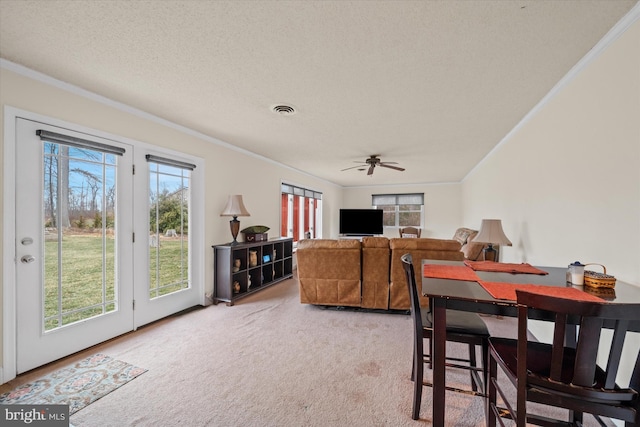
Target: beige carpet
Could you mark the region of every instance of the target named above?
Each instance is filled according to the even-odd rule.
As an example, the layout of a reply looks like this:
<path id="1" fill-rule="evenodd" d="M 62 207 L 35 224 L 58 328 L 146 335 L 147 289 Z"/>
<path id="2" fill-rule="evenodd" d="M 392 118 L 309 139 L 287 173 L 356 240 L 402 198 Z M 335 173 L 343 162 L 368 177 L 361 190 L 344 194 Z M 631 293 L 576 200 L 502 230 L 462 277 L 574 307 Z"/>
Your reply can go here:
<path id="1" fill-rule="evenodd" d="M 412 326 L 408 315 L 329 310 L 299 303 L 296 280 L 288 280 L 227 307 L 223 304 L 209 307 L 166 319 L 114 340 L 22 376 L 0 388 L 1 392 L 34 379 L 70 361 L 98 352 L 149 369 L 145 374 L 73 415 L 70 420 L 76 427 L 177 426 L 410 426 L 431 424 L 431 389 L 425 387 L 420 421 L 413 421 L 410 416 L 412 392 L 410 377 Z M 448 392 L 446 415 L 449 426 L 485 426 L 483 398 Z M 486 318 L 493 333 L 515 336 L 515 319 Z M 468 374 L 451 372 L 447 381 L 460 387 L 468 384 Z M 465 351 L 453 345 L 449 352 Z"/>

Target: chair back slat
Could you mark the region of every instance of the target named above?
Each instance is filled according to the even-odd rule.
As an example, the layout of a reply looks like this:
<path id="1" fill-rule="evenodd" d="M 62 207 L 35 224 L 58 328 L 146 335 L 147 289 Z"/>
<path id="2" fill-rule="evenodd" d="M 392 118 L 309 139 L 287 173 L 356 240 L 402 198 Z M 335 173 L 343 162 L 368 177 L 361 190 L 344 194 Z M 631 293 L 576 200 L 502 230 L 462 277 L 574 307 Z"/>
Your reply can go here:
<path id="1" fill-rule="evenodd" d="M 602 319 L 591 317 L 583 317 L 580 323 L 577 345 L 574 363 L 574 375 L 571 383 L 579 386 L 592 387 L 594 384 L 598 351 L 600 341 L 601 329 L 603 325 Z"/>
<path id="2" fill-rule="evenodd" d="M 560 381 L 564 362 L 564 349 L 565 335 L 567 320 L 567 315 L 557 313 L 555 317 L 555 321 L 553 341 L 553 346 L 551 359 L 552 359 L 550 375 L 550 378 L 556 381 Z"/>
<path id="3" fill-rule="evenodd" d="M 617 320 L 615 324 L 614 332 L 612 340 L 610 353 L 608 358 L 606 371 L 607 373 L 604 389 L 610 389 L 614 387 L 622 354 L 623 349 L 626 336 L 626 332 L 629 326 L 629 322 L 626 320 Z"/>
<path id="4" fill-rule="evenodd" d="M 635 390 L 636 390 L 640 391 L 640 352 L 639 350 L 636 360 L 632 375 L 631 376 L 629 387 Z"/>
<path id="5" fill-rule="evenodd" d="M 528 342 L 528 309 L 526 305 L 518 303 L 518 336 L 517 357 L 518 364 L 517 365 L 517 375 L 526 377 L 527 370 Z M 524 396 L 520 394 L 520 389 L 518 393 L 518 398 L 522 399 Z"/>

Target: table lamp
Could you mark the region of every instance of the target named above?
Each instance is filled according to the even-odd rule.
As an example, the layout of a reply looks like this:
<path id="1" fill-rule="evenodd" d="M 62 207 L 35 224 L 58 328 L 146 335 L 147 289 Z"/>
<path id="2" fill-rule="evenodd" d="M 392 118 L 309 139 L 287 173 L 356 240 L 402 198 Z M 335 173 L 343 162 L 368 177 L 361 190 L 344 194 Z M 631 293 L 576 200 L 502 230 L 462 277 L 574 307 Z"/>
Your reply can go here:
<path id="1" fill-rule="evenodd" d="M 249 212 L 248 212 L 243 203 L 242 195 L 230 195 L 228 198 L 227 203 L 225 207 L 220 216 L 232 216 L 233 218 L 230 222 L 230 226 L 231 232 L 233 239 L 232 245 L 237 243 L 237 236 L 239 232 L 240 226 L 240 221 L 236 220 L 238 216 L 250 216 Z"/>
<path id="2" fill-rule="evenodd" d="M 507 238 L 502 229 L 501 220 L 497 219 L 483 219 L 478 233 L 472 241 L 479 243 L 485 243 L 489 245 L 483 249 L 484 259 L 486 261 L 493 261 L 498 262 L 498 254 L 493 245 L 511 246 L 512 242 Z"/>

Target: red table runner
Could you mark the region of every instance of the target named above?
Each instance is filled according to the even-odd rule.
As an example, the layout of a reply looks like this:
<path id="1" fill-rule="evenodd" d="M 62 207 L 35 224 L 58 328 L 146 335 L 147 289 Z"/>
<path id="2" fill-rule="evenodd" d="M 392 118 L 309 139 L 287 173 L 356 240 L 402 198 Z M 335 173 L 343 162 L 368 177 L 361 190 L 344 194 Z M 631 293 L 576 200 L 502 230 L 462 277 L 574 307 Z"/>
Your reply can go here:
<path id="1" fill-rule="evenodd" d="M 423 269 L 423 276 L 429 278 L 436 278 L 469 281 L 479 281 L 480 279 L 477 275 L 471 268 L 464 266 L 456 266 L 433 264 L 424 264 Z"/>
<path id="2" fill-rule="evenodd" d="M 523 290 L 534 293 L 539 293 L 545 295 L 549 295 L 561 298 L 584 301 L 604 302 L 603 299 L 587 293 L 575 288 L 556 286 L 550 286 L 530 284 L 517 284 L 501 282 L 491 282 L 479 281 L 478 283 L 493 297 L 497 299 L 516 301 L 516 289 Z"/>
<path id="3" fill-rule="evenodd" d="M 549 273 L 547 272 L 532 266 L 527 263 L 516 264 L 514 263 L 502 263 L 490 261 L 475 261 L 465 260 L 464 264 L 476 271 L 499 272 L 503 272 L 515 274 L 522 274 L 520 273 L 531 274 L 546 275 Z"/>

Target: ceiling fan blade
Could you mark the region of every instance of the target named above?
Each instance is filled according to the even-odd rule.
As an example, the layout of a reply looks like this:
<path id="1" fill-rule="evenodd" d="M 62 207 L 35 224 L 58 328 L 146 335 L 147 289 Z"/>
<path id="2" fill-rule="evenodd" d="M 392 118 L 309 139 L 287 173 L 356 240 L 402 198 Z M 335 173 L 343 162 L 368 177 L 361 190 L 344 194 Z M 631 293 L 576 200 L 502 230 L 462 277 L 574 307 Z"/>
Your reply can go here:
<path id="1" fill-rule="evenodd" d="M 380 163 L 379 166 L 388 168 L 400 171 L 404 171 L 405 169 L 400 167 L 392 166 L 387 163 Z"/>
<path id="2" fill-rule="evenodd" d="M 381 165 L 385 165 L 386 163 L 386 165 L 393 164 L 399 164 L 396 162 L 382 162 L 378 163 Z"/>
<path id="3" fill-rule="evenodd" d="M 375 164 L 371 164 L 368 170 L 367 175 L 372 175 L 375 167 Z"/>
<path id="4" fill-rule="evenodd" d="M 365 167 L 366 165 L 361 164 L 361 165 L 349 167 L 341 170 L 342 171 L 344 171 L 352 169 Z"/>

